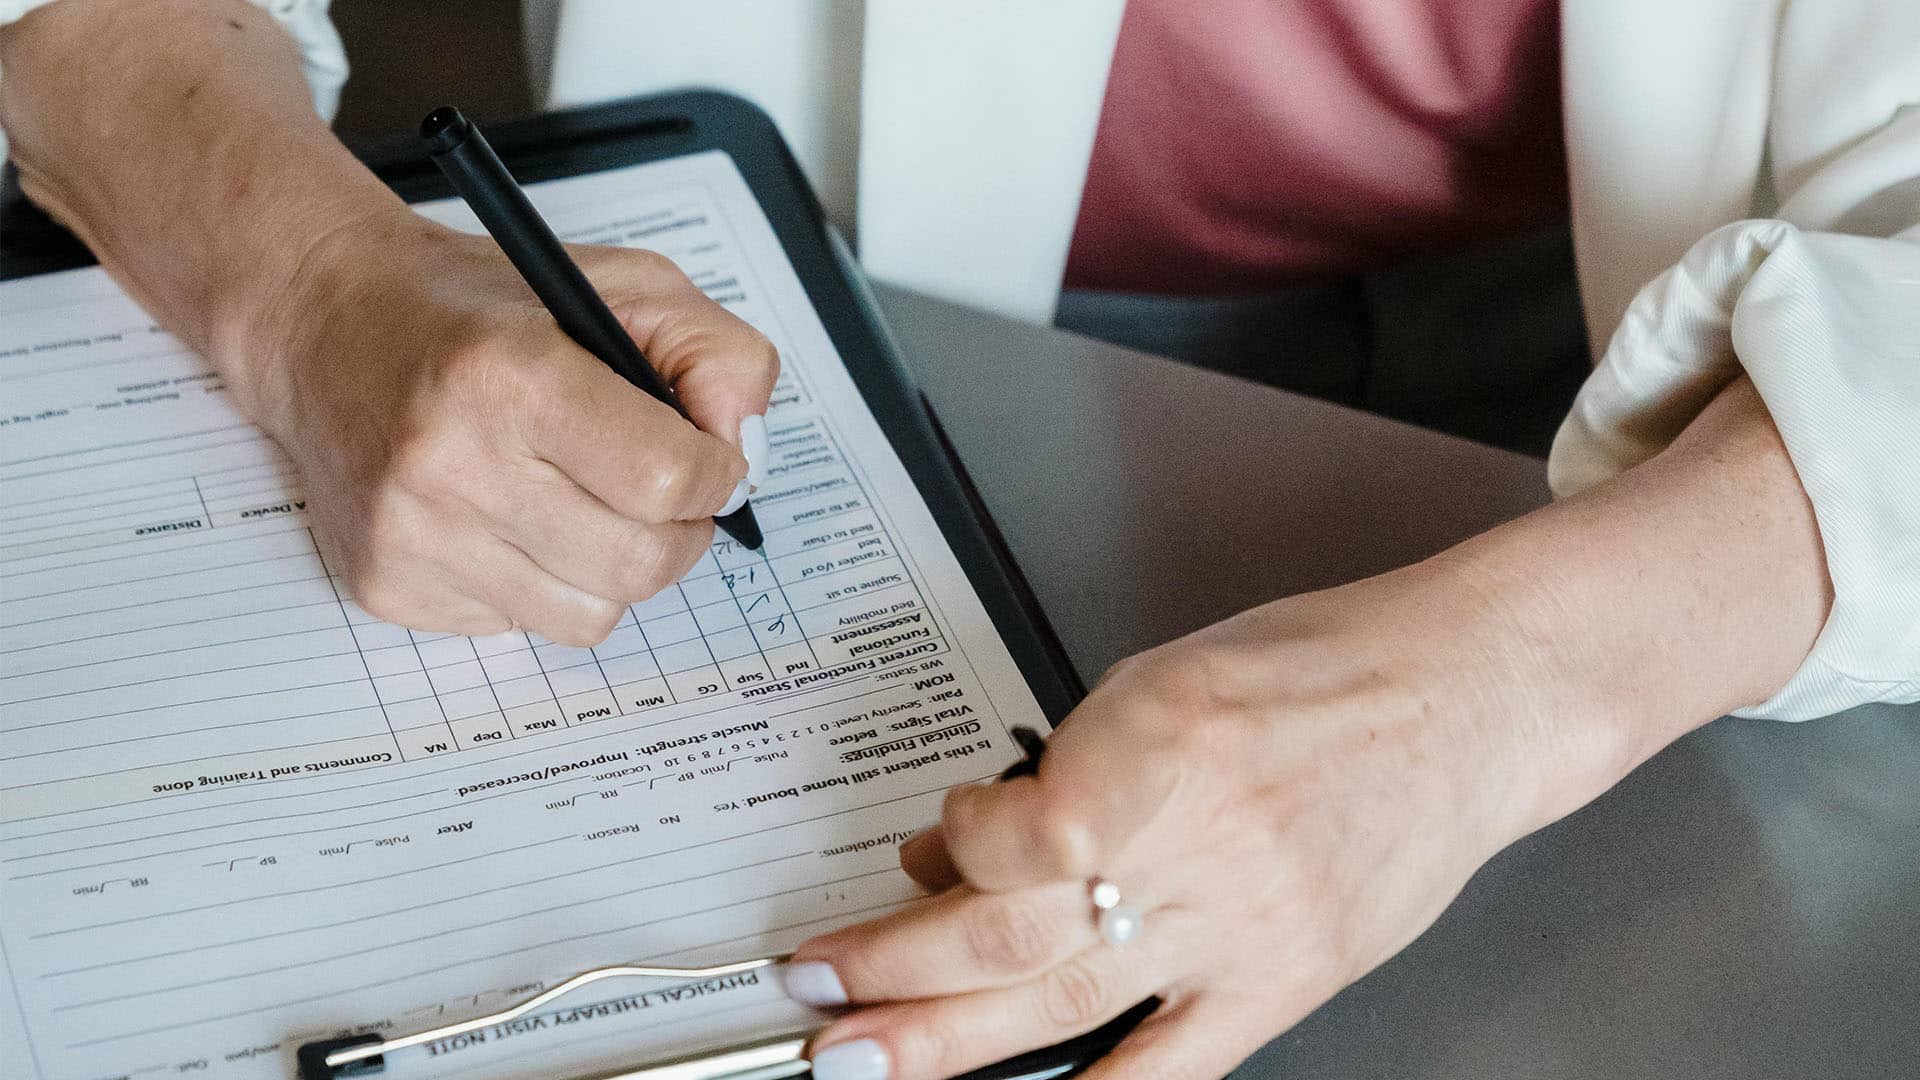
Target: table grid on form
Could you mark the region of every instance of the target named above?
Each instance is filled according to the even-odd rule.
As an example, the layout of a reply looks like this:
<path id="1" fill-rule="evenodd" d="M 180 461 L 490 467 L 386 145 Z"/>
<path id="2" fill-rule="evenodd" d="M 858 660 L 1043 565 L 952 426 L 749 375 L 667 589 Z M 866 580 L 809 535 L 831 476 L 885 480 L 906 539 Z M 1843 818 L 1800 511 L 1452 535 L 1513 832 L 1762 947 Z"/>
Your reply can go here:
<path id="1" fill-rule="evenodd" d="M 296 478 L 277 460 L 210 468 L 127 490 L 89 486 L 90 465 L 74 469 L 80 494 L 21 507 L 0 525 L 9 603 L 34 604 L 33 622 L 0 625 L 14 676 L 2 709 L 35 708 L 8 759 L 112 748 L 121 743 L 114 698 L 136 690 L 150 704 L 156 685 L 174 682 L 192 695 L 173 702 L 181 726 L 145 730 L 136 738 L 201 737 L 252 727 L 285 743 L 282 728 L 298 724 L 305 744 L 387 733 L 401 759 L 411 760 L 761 687 L 843 664 L 896 636 L 840 623 L 849 603 L 869 611 L 876 594 L 898 594 L 885 627 L 912 618 L 916 641 L 942 640 L 904 561 L 822 420 L 808 417 L 772 426 L 775 457 L 760 504 L 769 527 L 767 549 L 752 553 L 721 536 L 683 580 L 629 609 L 606 642 L 591 649 L 565 647 L 519 631 L 478 639 L 413 631 L 379 621 L 359 608 L 317 549 Z M 121 575 L 102 581 L 98 562 L 110 556 Z M 309 710 L 304 703 L 323 694 L 330 707 Z M 57 694 L 34 694 L 36 683 L 61 686 Z M 270 456 L 270 446 L 240 447 Z"/>

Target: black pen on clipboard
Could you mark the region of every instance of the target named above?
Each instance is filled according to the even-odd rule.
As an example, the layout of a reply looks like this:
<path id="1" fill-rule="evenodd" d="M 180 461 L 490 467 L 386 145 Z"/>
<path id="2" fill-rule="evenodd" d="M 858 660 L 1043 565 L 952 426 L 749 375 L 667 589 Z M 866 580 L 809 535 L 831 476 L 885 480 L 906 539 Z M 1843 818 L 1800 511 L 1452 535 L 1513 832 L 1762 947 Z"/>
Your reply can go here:
<path id="1" fill-rule="evenodd" d="M 659 375 L 526 196 L 477 127 L 453 106 L 440 106 L 423 119 L 420 131 L 434 162 L 568 336 L 634 386 L 688 417 L 676 394 Z M 758 551 L 764 536 L 750 505 L 737 495 L 738 507 L 715 516 L 716 525 L 739 543 Z"/>

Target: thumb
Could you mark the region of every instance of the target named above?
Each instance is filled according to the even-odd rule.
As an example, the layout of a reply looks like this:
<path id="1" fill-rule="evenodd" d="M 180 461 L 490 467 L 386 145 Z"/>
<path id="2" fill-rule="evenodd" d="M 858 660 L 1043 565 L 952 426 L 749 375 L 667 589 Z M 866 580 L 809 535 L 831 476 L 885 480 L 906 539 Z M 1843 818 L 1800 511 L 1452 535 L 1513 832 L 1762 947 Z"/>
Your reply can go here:
<path id="1" fill-rule="evenodd" d="M 743 346 L 732 354 L 695 355 L 689 363 L 677 370 L 661 367 L 695 425 L 733 444 L 747 462 L 743 493 L 758 489 L 766 480 L 771 455 L 765 415 L 780 363 L 771 343 L 756 333 L 758 347 Z M 723 509 L 723 514 L 737 508 L 737 503 Z"/>
<path id="2" fill-rule="evenodd" d="M 700 293 L 698 300 L 629 324 L 631 328 L 651 330 L 645 337 L 635 332 L 636 342 L 672 387 L 694 425 L 734 446 L 746 459 L 747 471 L 742 486 L 721 513 L 729 513 L 766 480 L 770 454 L 765 416 L 779 369 L 779 356 L 770 341 L 747 324 Z"/>
<path id="3" fill-rule="evenodd" d="M 769 456 L 765 417 L 781 365 L 777 351 L 765 336 L 704 293 L 665 256 L 635 249 L 581 248 L 581 262 L 650 363 L 672 387 L 694 425 L 733 446 L 747 461 L 746 489 L 757 487 L 765 480 Z"/>

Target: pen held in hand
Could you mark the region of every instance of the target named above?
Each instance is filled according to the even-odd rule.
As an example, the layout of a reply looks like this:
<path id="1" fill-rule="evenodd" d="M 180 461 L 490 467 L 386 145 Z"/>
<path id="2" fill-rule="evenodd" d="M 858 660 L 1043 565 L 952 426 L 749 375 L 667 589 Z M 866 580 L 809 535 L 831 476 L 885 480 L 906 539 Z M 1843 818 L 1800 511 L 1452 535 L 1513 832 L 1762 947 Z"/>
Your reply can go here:
<path id="1" fill-rule="evenodd" d="M 512 177 L 479 130 L 455 107 L 443 106 L 432 111 L 422 122 L 421 135 L 433 160 L 569 338 L 636 387 L 688 417 L 676 394 L 650 363 Z M 742 500 L 737 508 L 716 516 L 716 525 L 747 548 L 759 550 L 764 536 L 750 505 Z"/>

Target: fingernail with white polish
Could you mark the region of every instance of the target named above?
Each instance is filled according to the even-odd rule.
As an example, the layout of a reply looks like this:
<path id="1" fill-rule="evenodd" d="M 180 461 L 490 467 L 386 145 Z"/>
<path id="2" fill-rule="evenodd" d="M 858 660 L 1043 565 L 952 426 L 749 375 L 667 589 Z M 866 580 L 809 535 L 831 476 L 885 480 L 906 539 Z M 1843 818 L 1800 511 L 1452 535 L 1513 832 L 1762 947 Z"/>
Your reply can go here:
<path id="1" fill-rule="evenodd" d="M 746 481 L 750 490 L 756 489 L 766 482 L 770 454 L 765 415 L 751 415 L 742 420 L 740 427 L 740 445 L 748 467 Z"/>
<path id="2" fill-rule="evenodd" d="M 891 1067 L 885 1050 L 874 1040 L 867 1039 L 833 1045 L 813 1055 L 811 1075 L 816 1080 L 886 1080 Z"/>
<path id="3" fill-rule="evenodd" d="M 796 961 L 785 966 L 783 985 L 789 996 L 804 1004 L 819 1007 L 831 1007 L 844 1005 L 850 1000 L 840 980 L 829 963 L 822 961 Z"/>
<path id="4" fill-rule="evenodd" d="M 747 502 L 749 493 L 749 482 L 743 478 L 736 486 L 726 503 L 716 512 L 715 516 L 720 517 L 730 514 L 738 510 Z"/>

